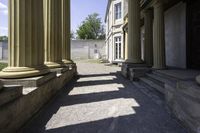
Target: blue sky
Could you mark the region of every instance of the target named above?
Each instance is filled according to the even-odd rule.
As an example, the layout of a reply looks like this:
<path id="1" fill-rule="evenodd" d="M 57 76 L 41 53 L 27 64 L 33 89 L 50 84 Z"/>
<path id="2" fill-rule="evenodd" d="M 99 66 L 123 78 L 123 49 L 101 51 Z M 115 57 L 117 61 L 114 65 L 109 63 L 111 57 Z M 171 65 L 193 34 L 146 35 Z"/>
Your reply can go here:
<path id="1" fill-rule="evenodd" d="M 102 17 L 102 22 L 104 22 L 104 18 L 107 4 L 107 0 L 71 0 L 71 29 L 75 32 L 77 28 L 86 17 L 90 14 L 95 12 L 100 14 L 101 19 Z M 8 28 L 8 14 L 7 10 L 8 0 L 0 0 L 0 36 L 3 35 L 7 35 Z"/>

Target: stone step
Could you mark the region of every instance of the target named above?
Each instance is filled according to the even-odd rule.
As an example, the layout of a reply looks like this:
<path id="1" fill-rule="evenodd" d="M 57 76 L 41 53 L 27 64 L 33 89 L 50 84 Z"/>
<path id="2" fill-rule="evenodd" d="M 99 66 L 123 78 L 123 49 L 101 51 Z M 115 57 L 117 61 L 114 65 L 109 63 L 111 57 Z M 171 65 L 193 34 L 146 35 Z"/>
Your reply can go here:
<path id="1" fill-rule="evenodd" d="M 179 79 L 176 78 L 163 73 L 158 71 L 152 71 L 152 74 L 154 74 L 168 80 L 170 80 L 174 82 L 177 82 Z"/>
<path id="2" fill-rule="evenodd" d="M 176 87 L 176 80 L 170 79 L 163 76 L 158 75 L 153 73 L 147 73 L 146 75 L 157 83 L 163 87 L 165 87 L 165 84 L 167 84 L 171 86 Z"/>
<path id="3" fill-rule="evenodd" d="M 163 87 L 160 85 L 156 83 L 150 79 L 145 77 L 141 77 L 143 78 L 140 78 L 140 82 L 141 81 L 151 87 L 156 89 L 158 91 L 163 94 L 165 94 L 165 90 L 164 87 Z"/>
<path id="4" fill-rule="evenodd" d="M 154 101 L 156 104 L 161 105 L 165 105 L 165 100 L 162 94 L 156 90 L 154 89 L 156 88 L 153 88 L 146 84 L 142 82 L 132 82 L 134 85 L 135 86 L 138 88 L 139 88 L 140 91 Z"/>
<path id="5" fill-rule="evenodd" d="M 0 91 L 0 106 L 1 106 L 16 99 L 21 96 L 22 96 L 22 86 L 6 86 L 3 88 L 4 89 Z"/>

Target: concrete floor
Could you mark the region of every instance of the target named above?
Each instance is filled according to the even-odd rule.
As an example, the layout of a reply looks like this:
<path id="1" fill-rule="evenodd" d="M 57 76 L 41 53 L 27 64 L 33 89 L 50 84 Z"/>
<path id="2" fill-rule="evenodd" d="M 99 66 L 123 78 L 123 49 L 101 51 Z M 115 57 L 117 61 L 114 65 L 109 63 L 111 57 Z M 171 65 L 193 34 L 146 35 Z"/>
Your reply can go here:
<path id="1" fill-rule="evenodd" d="M 87 63 L 77 63 L 80 78 L 67 86 L 34 120 L 24 129 L 24 133 L 187 133 L 186 129 L 179 124 L 178 121 L 169 114 L 162 99 L 157 96 L 157 93 L 152 92 L 147 94 L 143 93 L 140 86 L 136 83 L 132 83 L 121 76 L 117 71 L 121 71 L 119 67 L 109 66 L 105 66 L 101 64 Z"/>

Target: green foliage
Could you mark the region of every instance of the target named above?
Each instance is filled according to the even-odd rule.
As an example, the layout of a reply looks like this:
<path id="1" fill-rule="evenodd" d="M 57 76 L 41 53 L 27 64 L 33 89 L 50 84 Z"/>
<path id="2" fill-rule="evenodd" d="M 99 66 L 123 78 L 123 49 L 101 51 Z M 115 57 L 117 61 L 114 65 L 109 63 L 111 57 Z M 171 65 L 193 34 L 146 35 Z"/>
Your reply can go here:
<path id="1" fill-rule="evenodd" d="M 101 18 L 99 18 L 99 14 L 95 13 L 94 13 L 90 15 L 88 15 L 88 16 L 82 23 L 78 30 L 77 29 L 77 34 L 79 39 L 105 39 L 105 35 L 104 28 L 101 21 Z"/>
<path id="2" fill-rule="evenodd" d="M 6 63 L 0 63 L 0 71 L 8 66 L 8 64 Z"/>
<path id="3" fill-rule="evenodd" d="M 6 36 L 0 36 L 0 41 L 8 41 L 8 37 Z"/>

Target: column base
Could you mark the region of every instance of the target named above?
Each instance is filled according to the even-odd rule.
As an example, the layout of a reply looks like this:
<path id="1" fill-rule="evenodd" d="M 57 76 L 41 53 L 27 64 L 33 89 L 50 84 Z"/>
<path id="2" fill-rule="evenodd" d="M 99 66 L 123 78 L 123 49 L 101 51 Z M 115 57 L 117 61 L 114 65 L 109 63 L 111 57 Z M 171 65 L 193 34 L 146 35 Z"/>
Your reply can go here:
<path id="1" fill-rule="evenodd" d="M 129 78 L 130 76 L 130 70 L 129 72 L 130 68 L 136 68 L 143 67 L 144 68 L 145 67 L 146 69 L 147 65 L 143 63 L 129 63 L 125 62 L 122 64 L 121 71 L 122 74 L 125 78 Z"/>
<path id="2" fill-rule="evenodd" d="M 27 67 L 8 67 L 4 69 L 0 72 L 0 78 L 7 79 L 25 78 L 33 77 L 37 76 L 44 75 L 50 72 L 48 68 L 46 66 L 42 66 L 40 67 L 35 68 Z"/>
<path id="3" fill-rule="evenodd" d="M 142 64 L 144 62 L 140 59 L 127 59 L 126 58 L 125 63 L 127 63 L 140 64 Z"/>
<path id="4" fill-rule="evenodd" d="M 62 62 L 45 62 L 45 64 L 48 68 L 52 69 L 56 68 L 60 68 L 64 66 L 64 63 Z"/>
<path id="5" fill-rule="evenodd" d="M 62 60 L 64 64 L 73 64 L 75 63 L 71 60 L 67 60 L 65 59 L 63 60 Z"/>

